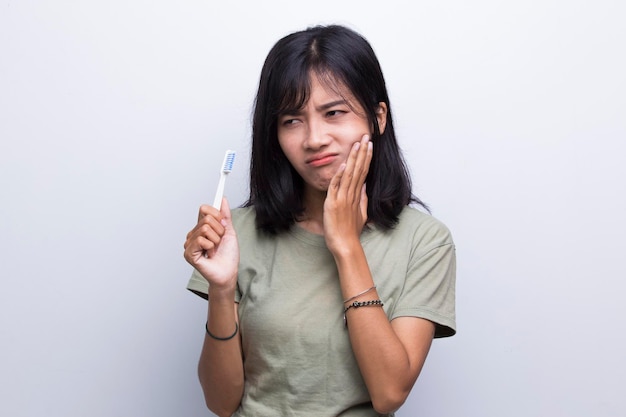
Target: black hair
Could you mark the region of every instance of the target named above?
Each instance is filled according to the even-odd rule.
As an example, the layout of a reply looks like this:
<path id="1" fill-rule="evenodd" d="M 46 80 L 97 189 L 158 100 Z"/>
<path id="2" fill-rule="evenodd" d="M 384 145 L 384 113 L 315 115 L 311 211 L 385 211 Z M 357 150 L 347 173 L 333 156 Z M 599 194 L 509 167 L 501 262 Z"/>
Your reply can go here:
<path id="1" fill-rule="evenodd" d="M 278 115 L 304 107 L 310 94 L 310 78 L 312 73 L 318 75 L 323 80 L 332 80 L 346 87 L 361 105 L 372 128 L 371 140 L 375 148 L 366 181 L 368 198 L 368 221 L 384 229 L 392 228 L 397 224 L 399 215 L 405 206 L 415 202 L 428 210 L 425 204 L 412 194 L 412 187 L 409 173 L 396 140 L 387 90 L 380 65 L 368 41 L 352 30 L 342 26 L 332 25 L 312 27 L 286 36 L 278 41 L 270 51 L 262 68 L 253 116 L 250 174 L 250 196 L 244 206 L 252 206 L 256 213 L 256 227 L 273 234 L 288 230 L 304 213 L 303 199 L 304 181 L 291 165 L 280 146 L 277 135 Z M 384 134 L 380 134 L 376 114 L 382 101 L 387 105 L 387 119 Z"/>

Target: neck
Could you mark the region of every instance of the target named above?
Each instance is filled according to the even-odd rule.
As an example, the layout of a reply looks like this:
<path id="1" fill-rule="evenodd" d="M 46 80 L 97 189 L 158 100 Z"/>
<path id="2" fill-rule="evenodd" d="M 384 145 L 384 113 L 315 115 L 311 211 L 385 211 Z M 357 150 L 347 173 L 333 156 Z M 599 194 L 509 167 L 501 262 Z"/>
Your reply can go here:
<path id="1" fill-rule="evenodd" d="M 326 197 L 326 192 L 322 191 L 314 190 L 307 188 L 304 195 L 304 205 L 305 209 L 301 220 L 297 222 L 299 226 L 310 232 L 322 235 L 324 234 L 323 223 L 324 204 Z"/>

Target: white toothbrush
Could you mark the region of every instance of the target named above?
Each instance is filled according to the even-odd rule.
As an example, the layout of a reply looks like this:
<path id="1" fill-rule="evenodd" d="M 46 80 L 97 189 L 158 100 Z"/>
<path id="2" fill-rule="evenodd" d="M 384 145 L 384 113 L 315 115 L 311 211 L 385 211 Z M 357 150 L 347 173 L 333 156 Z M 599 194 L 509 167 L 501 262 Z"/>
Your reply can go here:
<path id="1" fill-rule="evenodd" d="M 225 154 L 221 170 L 221 173 L 216 194 L 214 200 L 213 207 L 219 210 L 221 207 L 221 203 L 224 191 L 226 177 L 232 170 L 234 162 L 235 155 L 235 151 L 227 150 Z"/>

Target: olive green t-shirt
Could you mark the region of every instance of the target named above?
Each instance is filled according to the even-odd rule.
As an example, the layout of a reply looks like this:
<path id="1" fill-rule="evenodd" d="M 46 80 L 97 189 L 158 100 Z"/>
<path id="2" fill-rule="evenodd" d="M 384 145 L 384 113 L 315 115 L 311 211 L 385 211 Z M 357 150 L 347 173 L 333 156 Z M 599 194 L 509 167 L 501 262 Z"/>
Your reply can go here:
<path id="1" fill-rule="evenodd" d="M 241 404 L 234 417 L 276 417 L 380 416 L 374 410 L 351 348 L 347 330 L 343 321 L 343 304 L 335 262 L 322 237 L 295 226 L 289 231 L 272 237 L 256 229 L 254 210 L 250 208 L 233 209 L 232 214 L 240 248 L 238 287 L 235 300 L 238 304 L 245 374 L 245 386 Z M 402 316 L 426 318 L 436 324 L 436 338 L 455 334 L 455 248 L 450 232 L 443 224 L 431 216 L 408 206 L 401 214 L 399 224 L 393 230 L 383 231 L 375 227 L 367 227 L 360 237 L 378 293 L 390 320 Z M 205 297 L 208 291 L 207 281 L 195 270 L 187 288 Z"/>

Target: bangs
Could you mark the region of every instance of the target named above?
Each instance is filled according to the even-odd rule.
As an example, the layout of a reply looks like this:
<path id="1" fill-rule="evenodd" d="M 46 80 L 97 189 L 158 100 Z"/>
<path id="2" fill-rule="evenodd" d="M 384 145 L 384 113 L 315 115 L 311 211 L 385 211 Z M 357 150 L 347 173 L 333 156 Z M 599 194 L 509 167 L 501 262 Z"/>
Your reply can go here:
<path id="1" fill-rule="evenodd" d="M 310 78 L 307 71 L 301 71 L 289 77 L 287 73 L 285 76 L 280 82 L 279 88 L 275 90 L 276 92 L 277 103 L 276 108 L 274 112 L 276 116 L 287 114 L 293 114 L 304 107 L 310 96 Z"/>
<path id="2" fill-rule="evenodd" d="M 316 77 L 323 86 L 346 100 L 346 101 L 352 109 L 352 100 L 347 99 L 350 94 L 346 95 L 346 91 L 350 91 L 341 78 L 327 69 L 319 67 L 315 68 L 306 68 L 302 67 L 299 71 L 295 71 L 291 74 L 283 74 L 279 87 L 277 90 L 276 98 L 283 98 L 278 103 L 275 110 L 275 115 L 279 116 L 287 114 L 293 114 L 303 109 L 310 97 L 311 83 L 311 78 Z"/>

